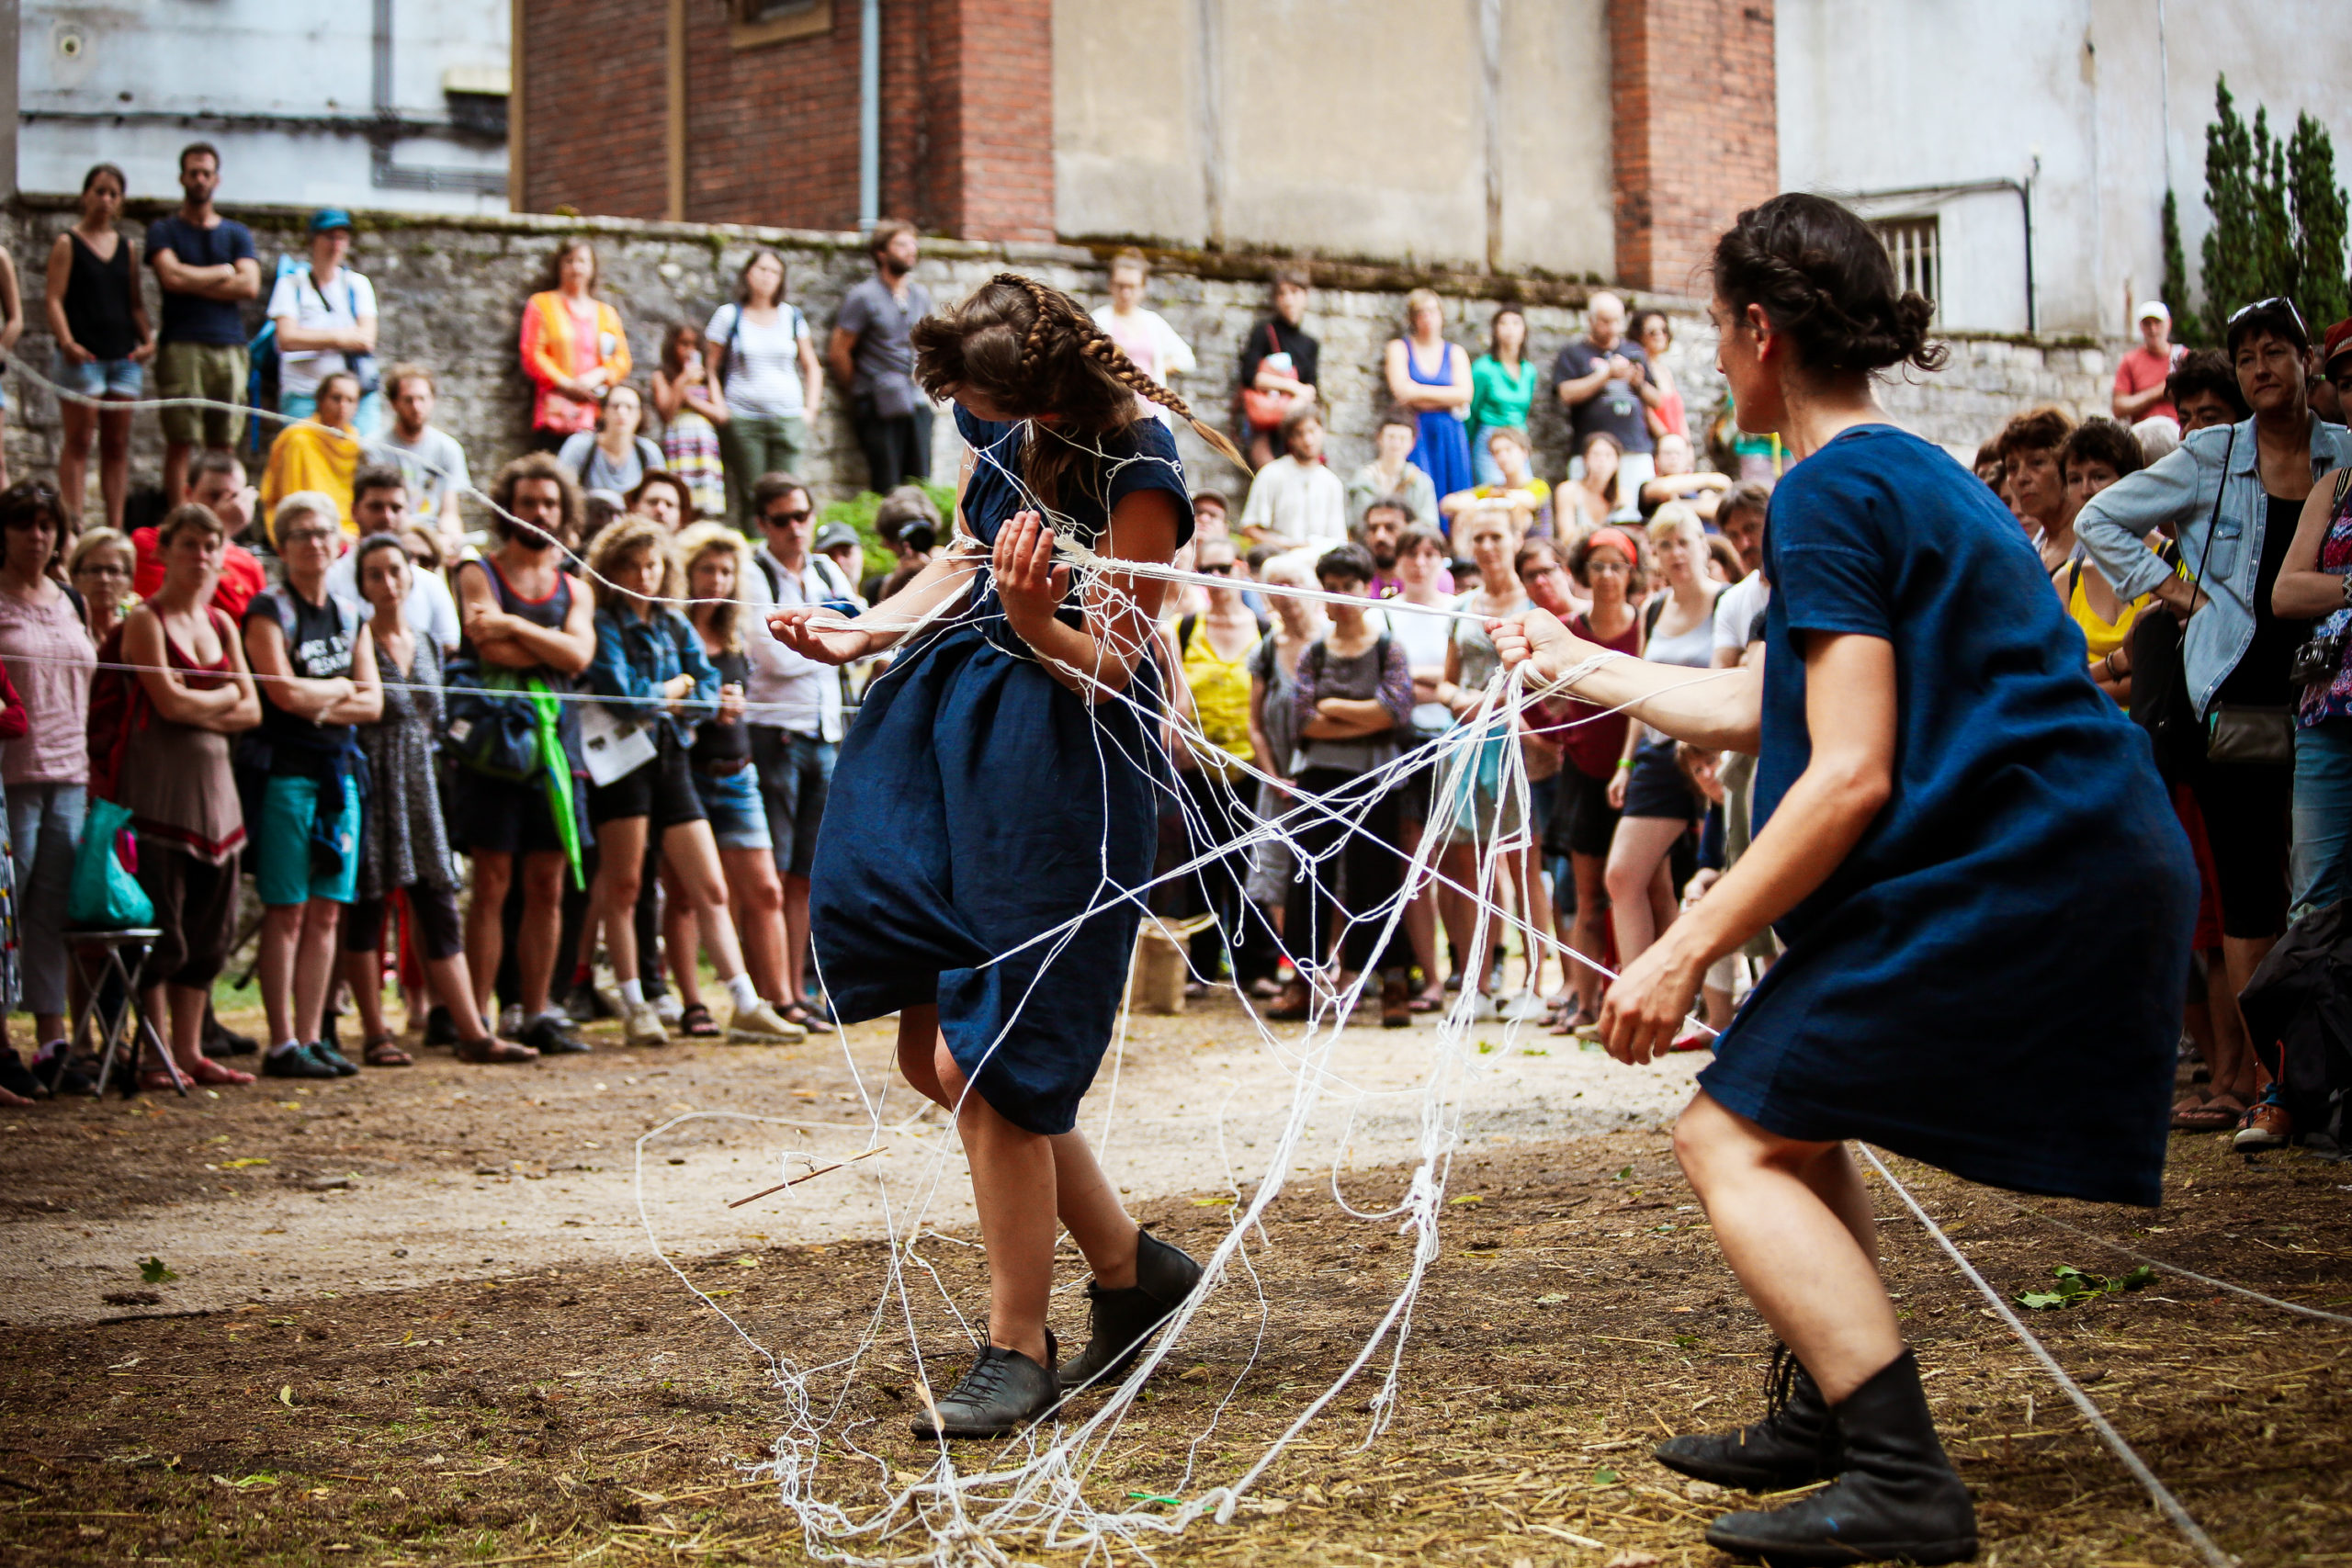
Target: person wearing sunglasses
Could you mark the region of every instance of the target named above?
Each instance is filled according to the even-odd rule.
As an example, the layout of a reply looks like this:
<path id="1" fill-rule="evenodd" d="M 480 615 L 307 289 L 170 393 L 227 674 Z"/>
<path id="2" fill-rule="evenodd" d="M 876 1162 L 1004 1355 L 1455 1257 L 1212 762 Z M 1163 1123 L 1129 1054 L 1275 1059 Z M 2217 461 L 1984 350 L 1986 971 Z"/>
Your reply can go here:
<path id="1" fill-rule="evenodd" d="M 2352 435 L 2312 414 L 2306 402 L 2312 341 L 2293 303 L 2275 297 L 2244 307 L 2229 319 L 2225 349 L 2250 418 L 2190 432 L 2174 452 L 2091 497 L 2075 521 L 2075 533 L 2122 601 L 2153 592 L 2181 622 L 2186 699 L 2207 739 L 2202 753 L 2183 759 L 2181 770 L 2201 809 L 2215 866 L 2229 992 L 2238 994 L 2286 927 L 2292 784 L 2290 662 L 2309 625 L 2277 615 L 2272 592 L 2316 477 L 2352 459 Z M 2206 1101 L 2178 1107 L 2173 1124 L 2186 1130 L 2243 1130 L 2251 1102 L 2271 1077 L 2249 1048 L 2221 1049 Z M 2178 543 L 2179 570 L 2146 547 L 2143 539 L 2159 528 Z"/>

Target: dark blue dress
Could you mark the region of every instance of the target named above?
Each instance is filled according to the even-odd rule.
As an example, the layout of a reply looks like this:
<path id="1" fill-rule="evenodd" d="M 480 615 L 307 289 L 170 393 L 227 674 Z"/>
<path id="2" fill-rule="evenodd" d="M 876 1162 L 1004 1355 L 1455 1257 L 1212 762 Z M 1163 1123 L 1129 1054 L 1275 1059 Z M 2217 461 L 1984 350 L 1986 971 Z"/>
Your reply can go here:
<path id="1" fill-rule="evenodd" d="M 1849 430 L 1790 469 L 1770 498 L 1766 570 L 1771 585 L 1754 821 L 1758 832 L 1810 759 L 1800 630 L 1861 633 L 1889 640 L 1895 650 L 1898 726 L 1893 796 L 1830 878 L 1776 924 L 1788 950 L 1747 999 L 1699 1081 L 1717 1101 L 1780 1135 L 1808 1140 L 1864 1139 L 1976 1181 L 2031 1192 L 2152 1205 L 2158 1201 L 2198 876 L 2142 731 L 2091 683 L 2082 632 L 2067 618 L 2026 536 L 1991 491 L 1938 447 L 1885 425 Z"/>
<path id="2" fill-rule="evenodd" d="M 1438 498 L 1473 488 L 1476 482 L 1465 423 L 1453 409 L 1423 410 L 1416 417 L 1417 440 L 1409 459 L 1430 476 Z M 1449 340 L 1433 372 L 1424 375 L 1409 336 L 1404 342 L 1409 378 L 1419 385 L 1451 386 L 1451 365 L 1457 348 Z"/>
<path id="3" fill-rule="evenodd" d="M 1006 624 L 985 563 L 962 616 L 905 648 L 888 671 L 870 686 L 838 760 L 812 872 L 811 923 L 823 983 L 841 1018 L 852 1022 L 935 1001 L 948 1050 L 988 1103 L 1017 1125 L 1046 1135 L 1069 1131 L 1114 1029 L 1156 852 L 1159 804 L 1172 783 L 1152 723 L 1123 701 L 1091 705 L 1047 673 Z M 1064 478 L 1055 504 L 1081 543 L 1095 546 L 1117 502 L 1138 490 L 1166 489 L 1181 505 L 1181 542 L 1192 535 L 1192 510 L 1171 435 L 1148 417 L 1120 435 L 1092 441 L 1111 460 L 1086 456 Z M 1001 469 L 1022 472 L 1020 427 L 979 422 L 958 408 L 957 430 L 980 456 L 961 502 L 966 523 L 986 543 L 1024 502 Z M 1128 695 L 1148 711 L 1159 711 L 1160 677 L 1145 662 L 1131 680 Z"/>

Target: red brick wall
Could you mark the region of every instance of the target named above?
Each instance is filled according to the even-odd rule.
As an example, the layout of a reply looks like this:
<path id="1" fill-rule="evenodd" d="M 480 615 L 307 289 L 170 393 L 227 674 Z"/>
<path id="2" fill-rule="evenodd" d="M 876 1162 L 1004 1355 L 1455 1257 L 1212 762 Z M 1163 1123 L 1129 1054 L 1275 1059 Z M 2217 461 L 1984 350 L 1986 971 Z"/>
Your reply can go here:
<path id="1" fill-rule="evenodd" d="M 1778 190 L 1773 0 L 1610 0 L 1617 276 L 1633 287 L 1678 294 L 1701 291 L 1698 280 L 1715 239 L 1741 210 Z"/>
<path id="2" fill-rule="evenodd" d="M 973 240 L 1053 239 L 1051 0 L 883 0 L 881 212 Z M 738 51 L 729 44 L 724 10 L 713 0 L 694 0 L 687 12 L 685 219 L 840 231 L 855 227 L 858 205 L 860 13 L 857 0 L 834 0 L 829 32 Z M 525 171 L 518 206 L 537 212 L 566 203 L 584 213 L 659 219 L 665 210 L 665 6 L 661 0 L 525 0 Z"/>

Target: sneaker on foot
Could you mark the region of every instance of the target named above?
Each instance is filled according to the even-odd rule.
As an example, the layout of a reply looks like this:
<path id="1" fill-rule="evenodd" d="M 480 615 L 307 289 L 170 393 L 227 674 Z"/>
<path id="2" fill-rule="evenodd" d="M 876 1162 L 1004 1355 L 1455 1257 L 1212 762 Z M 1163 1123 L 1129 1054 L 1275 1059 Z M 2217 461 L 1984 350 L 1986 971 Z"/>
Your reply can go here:
<path id="1" fill-rule="evenodd" d="M 428 1010 L 424 1026 L 423 1043 L 428 1047 L 444 1047 L 458 1044 L 458 1038 L 453 1016 L 447 1007 L 436 1004 Z"/>
<path id="2" fill-rule="evenodd" d="M 2241 1151 L 2255 1151 L 2283 1146 L 2291 1140 L 2293 1131 L 2291 1118 L 2283 1106 L 2273 1098 L 2267 1097 L 2248 1108 L 2242 1118 L 2233 1138 L 2233 1148 Z"/>
<path id="3" fill-rule="evenodd" d="M 504 1037 L 514 1038 L 525 1029 L 523 1010 L 518 1004 L 509 1004 L 501 1010 L 497 1033 Z"/>
<path id="4" fill-rule="evenodd" d="M 650 998 L 648 1005 L 651 1007 L 660 1021 L 666 1026 L 674 1026 L 683 1021 L 684 1004 L 674 992 L 664 991 L 657 997 Z"/>
<path id="5" fill-rule="evenodd" d="M 570 1032 L 557 1015 L 549 1013 L 534 1020 L 528 1026 L 516 1029 L 506 1028 L 502 1022 L 501 1037 L 519 1039 L 520 1043 L 533 1048 L 542 1055 L 585 1054 L 593 1049 L 589 1043 Z"/>
<path id="6" fill-rule="evenodd" d="M 784 1018 L 764 999 L 752 1008 L 736 1010 L 731 1015 L 725 1036 L 732 1043 L 786 1044 L 799 1043 L 808 1038 L 807 1029 Z"/>
<path id="7" fill-rule="evenodd" d="M 669 1037 L 663 1021 L 653 1004 L 646 1001 L 628 1005 L 625 1010 L 624 1032 L 626 1043 L 634 1046 L 666 1046 Z"/>
<path id="8" fill-rule="evenodd" d="M 361 1070 L 360 1066 L 344 1056 L 332 1040 L 321 1040 L 311 1043 L 307 1048 L 314 1057 L 324 1064 L 338 1077 L 356 1076 Z"/>

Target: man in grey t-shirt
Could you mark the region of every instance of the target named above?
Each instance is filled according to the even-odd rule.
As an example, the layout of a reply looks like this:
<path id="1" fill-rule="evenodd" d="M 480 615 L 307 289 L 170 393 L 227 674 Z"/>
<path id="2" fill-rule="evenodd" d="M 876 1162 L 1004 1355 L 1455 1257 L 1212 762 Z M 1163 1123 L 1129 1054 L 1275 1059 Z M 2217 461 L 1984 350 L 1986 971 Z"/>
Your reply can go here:
<path id="1" fill-rule="evenodd" d="M 913 322 L 931 313 L 934 305 L 926 288 L 910 276 L 918 258 L 918 240 L 912 226 L 894 219 L 877 223 L 869 242 L 876 275 L 853 288 L 843 299 L 829 344 L 828 362 L 835 377 L 850 390 L 850 420 L 869 464 L 869 488 L 883 494 L 910 480 L 928 479 L 931 424 L 930 402 L 912 378 L 913 355 L 909 334 Z"/>
<path id="2" fill-rule="evenodd" d="M 435 404 L 435 383 L 432 372 L 421 364 L 394 365 L 383 379 L 384 395 L 391 401 L 392 427 L 374 443 L 380 458 L 394 461 L 403 475 L 416 521 L 431 526 L 442 536 L 449 559 L 454 563 L 462 542 L 463 526 L 458 497 L 471 483 L 465 453 L 456 438 L 429 424 Z"/>

